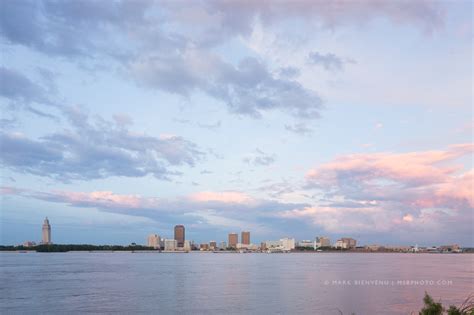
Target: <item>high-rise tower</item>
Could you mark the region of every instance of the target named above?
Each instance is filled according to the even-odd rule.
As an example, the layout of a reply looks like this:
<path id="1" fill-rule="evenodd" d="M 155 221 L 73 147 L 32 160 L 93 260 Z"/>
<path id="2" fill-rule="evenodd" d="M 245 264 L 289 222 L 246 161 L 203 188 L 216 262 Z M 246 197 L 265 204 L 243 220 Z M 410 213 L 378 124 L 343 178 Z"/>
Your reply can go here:
<path id="1" fill-rule="evenodd" d="M 183 247 L 184 246 L 185 236 L 185 227 L 182 225 L 176 225 L 174 228 L 174 238 L 177 242 L 177 246 L 179 247 Z"/>
<path id="2" fill-rule="evenodd" d="M 51 227 L 48 218 L 46 217 L 42 226 L 42 244 L 51 244 Z"/>
<path id="3" fill-rule="evenodd" d="M 241 240 L 242 244 L 247 245 L 251 244 L 250 243 L 250 232 L 248 231 L 242 231 L 241 234 Z"/>

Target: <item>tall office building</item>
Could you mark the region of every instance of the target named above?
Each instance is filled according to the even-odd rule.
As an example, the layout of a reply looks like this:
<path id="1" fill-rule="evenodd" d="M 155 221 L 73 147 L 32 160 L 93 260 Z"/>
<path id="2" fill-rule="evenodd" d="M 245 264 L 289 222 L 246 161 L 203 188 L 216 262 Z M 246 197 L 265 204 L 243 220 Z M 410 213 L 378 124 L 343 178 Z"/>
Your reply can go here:
<path id="1" fill-rule="evenodd" d="M 156 249 L 159 249 L 160 247 L 161 240 L 159 235 L 155 234 L 150 234 L 147 239 L 147 245 L 148 247 L 152 247 Z"/>
<path id="2" fill-rule="evenodd" d="M 51 244 L 51 227 L 48 218 L 46 217 L 43 224 L 42 229 L 42 244 Z"/>
<path id="3" fill-rule="evenodd" d="M 177 242 L 177 246 L 179 247 L 183 247 L 184 246 L 185 236 L 185 227 L 182 225 L 176 225 L 174 228 L 174 238 Z"/>
<path id="4" fill-rule="evenodd" d="M 245 245 L 249 245 L 250 243 L 250 232 L 248 231 L 245 231 L 241 232 L 241 243 Z"/>
<path id="5" fill-rule="evenodd" d="M 238 239 L 238 234 L 236 233 L 229 233 L 228 238 L 228 247 L 235 248 L 237 247 Z"/>

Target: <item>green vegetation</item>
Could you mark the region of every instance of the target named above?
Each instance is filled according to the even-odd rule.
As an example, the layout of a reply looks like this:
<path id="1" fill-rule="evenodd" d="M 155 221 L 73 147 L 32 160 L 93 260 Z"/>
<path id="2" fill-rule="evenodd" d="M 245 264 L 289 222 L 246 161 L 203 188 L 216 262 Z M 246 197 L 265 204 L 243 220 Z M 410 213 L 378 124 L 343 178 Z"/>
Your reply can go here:
<path id="1" fill-rule="evenodd" d="M 154 248 L 145 246 L 137 245 L 124 246 L 116 245 L 100 245 L 78 244 L 42 244 L 33 247 L 17 246 L 0 246 L 0 251 L 14 251 L 33 250 L 39 252 L 57 252 L 80 251 L 126 251 L 149 250 L 155 250 Z"/>
<path id="2" fill-rule="evenodd" d="M 440 302 L 435 302 L 431 296 L 425 292 L 425 295 L 423 300 L 424 306 L 418 315 L 441 315 L 445 314 L 450 315 L 474 315 L 474 296 L 470 295 L 464 302 L 461 306 L 457 307 L 452 305 L 446 310 Z"/>

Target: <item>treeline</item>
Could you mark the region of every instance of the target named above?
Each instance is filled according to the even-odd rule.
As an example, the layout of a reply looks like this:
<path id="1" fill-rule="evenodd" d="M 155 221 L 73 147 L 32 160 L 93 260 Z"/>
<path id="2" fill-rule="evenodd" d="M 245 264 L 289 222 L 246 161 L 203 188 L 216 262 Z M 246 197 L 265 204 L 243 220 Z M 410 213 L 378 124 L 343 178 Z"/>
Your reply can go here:
<path id="1" fill-rule="evenodd" d="M 79 244 L 42 244 L 35 246 L 31 247 L 19 246 L 0 246 L 0 251 L 12 251 L 33 250 L 39 252 L 58 252 L 81 251 L 126 251 L 149 250 L 156 250 L 152 247 L 150 247 L 139 245 L 131 245 L 127 246 L 113 245 L 101 245 Z"/>
<path id="2" fill-rule="evenodd" d="M 443 314 L 452 315 L 474 315 L 474 295 L 468 296 L 464 302 L 458 307 L 451 305 L 447 308 L 442 305 L 441 302 L 435 302 L 433 298 L 429 294 L 425 292 L 425 295 L 423 300 L 424 304 L 423 309 L 419 313 L 419 315 L 445 315 Z"/>

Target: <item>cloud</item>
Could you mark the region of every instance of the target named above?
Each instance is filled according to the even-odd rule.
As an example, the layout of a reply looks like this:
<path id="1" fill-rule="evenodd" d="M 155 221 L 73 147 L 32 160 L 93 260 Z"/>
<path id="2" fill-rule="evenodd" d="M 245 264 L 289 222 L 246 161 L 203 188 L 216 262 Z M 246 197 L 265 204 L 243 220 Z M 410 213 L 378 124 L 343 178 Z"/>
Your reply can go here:
<path id="1" fill-rule="evenodd" d="M 145 134 L 132 132 L 126 126 L 131 122 L 120 119 L 115 122 L 105 120 L 99 117 L 92 123 L 88 114 L 78 108 L 69 107 L 64 109 L 64 113 L 72 125 L 70 129 L 46 135 L 37 139 L 30 138 L 20 133 L 4 132 L 0 133 L 0 141 L 2 148 L 1 162 L 3 166 L 14 170 L 18 172 L 54 178 L 62 181 L 95 179 L 113 176 L 140 177 L 150 174 L 159 179 L 168 179 L 172 176 L 180 173 L 172 168 L 185 165 L 192 166 L 204 155 L 195 144 L 181 137 L 173 135 L 158 137 L 149 136 Z"/>
<path id="2" fill-rule="evenodd" d="M 147 87 L 165 91 L 187 97 L 191 96 L 195 91 L 203 91 L 226 104 L 230 112 L 259 118 L 266 112 L 274 110 L 281 110 L 299 118 L 312 119 L 319 117 L 319 112 L 322 107 L 322 100 L 315 92 L 305 88 L 297 82 L 283 78 L 279 78 L 269 71 L 266 65 L 257 59 L 252 57 L 243 58 L 237 66 L 231 65 L 215 55 L 191 48 L 183 54 L 161 56 L 157 55 L 151 56 L 144 56 L 139 60 L 133 62 L 130 68 L 133 77 Z"/>
<path id="3" fill-rule="evenodd" d="M 261 150 L 257 148 L 254 153 L 247 156 L 242 160 L 247 164 L 251 164 L 255 166 L 266 166 L 270 165 L 274 163 L 276 159 L 276 157 L 274 154 L 272 155 L 267 154 Z"/>
<path id="4" fill-rule="evenodd" d="M 230 63 L 217 55 L 215 48 L 231 41 L 238 36 L 250 36 L 258 20 L 265 27 L 276 27 L 287 20 L 298 20 L 325 28 L 339 27 L 348 24 L 357 25 L 376 18 L 386 18 L 396 24 L 409 24 L 429 32 L 437 30 L 444 23 L 440 5 L 427 1 L 400 1 L 382 2 L 369 0 L 338 3 L 326 1 L 272 2 L 224 1 L 205 1 L 186 5 L 165 1 L 116 1 L 110 2 L 86 0 L 68 1 L 41 1 L 20 0 L 3 2 L 0 23 L 0 33 L 4 42 L 10 45 L 21 45 L 54 57 L 60 56 L 76 62 L 90 61 L 108 67 L 116 67 L 144 86 L 189 98 L 194 92 L 203 92 L 221 101 L 232 113 L 256 117 L 260 117 L 269 111 L 280 110 L 296 117 L 310 119 L 318 118 L 322 105 L 321 99 L 317 93 L 292 80 L 297 74 L 294 68 L 281 69 L 279 76 L 258 58 L 250 57 L 244 58 L 237 63 Z M 341 60 L 334 55 L 313 53 L 313 61 L 322 64 L 327 68 L 336 69 L 343 67 Z M 22 98 L 32 93 L 33 86 L 26 83 Z"/>
<path id="5" fill-rule="evenodd" d="M 348 63 L 355 63 L 355 61 L 348 59 L 344 59 L 339 57 L 332 53 L 322 54 L 318 52 L 310 52 L 308 56 L 309 63 L 312 64 L 322 66 L 325 70 L 330 71 L 339 71 L 343 70 L 344 65 Z"/>
<path id="6" fill-rule="evenodd" d="M 26 103 L 35 102 L 48 102 L 44 94 L 44 90 L 38 85 L 17 71 L 3 67 L 0 67 L 0 96 L 14 101 L 18 101 Z"/>
<path id="7" fill-rule="evenodd" d="M 275 211 L 282 211 L 304 206 L 304 204 L 283 203 L 269 200 L 257 199 L 245 193 L 236 191 L 203 191 L 188 195 L 165 199 L 165 198 L 150 197 L 133 194 L 119 194 L 109 191 L 75 192 L 67 191 L 55 191 L 47 192 L 10 187 L 1 187 L 0 191 L 3 196 L 18 196 L 50 202 L 65 204 L 72 207 L 85 208 L 95 208 L 101 211 L 148 218 L 161 223 L 176 224 L 176 222 L 184 222 L 195 225 L 198 220 L 205 223 L 200 228 L 212 226 L 216 229 L 224 229 L 230 227 L 243 229 L 260 226 L 260 221 Z M 255 231 L 259 234 L 263 231 Z"/>
<path id="8" fill-rule="evenodd" d="M 309 171 L 306 176 L 306 189 L 318 191 L 320 198 L 319 204 L 305 209 L 294 209 L 281 213 L 282 217 L 300 219 L 304 218 L 312 220 L 316 224 L 337 229 L 336 222 L 339 222 L 339 229 L 345 228 L 362 234 L 365 228 L 393 233 L 397 229 L 401 228 L 407 233 L 414 233 L 421 226 L 429 226 L 439 232 L 454 222 L 460 226 L 464 226 L 466 221 L 472 222 L 472 210 L 474 206 L 473 186 L 474 178 L 474 170 L 463 170 L 463 166 L 454 162 L 459 158 L 472 155 L 474 151 L 474 144 L 467 143 L 448 146 L 447 150 L 400 153 L 381 153 L 355 154 L 342 156 Z"/>
<path id="9" fill-rule="evenodd" d="M 286 124 L 285 127 L 286 130 L 300 135 L 308 135 L 312 133 L 313 131 L 313 130 L 303 123 L 296 123 L 292 125 L 290 125 Z"/>
<path id="10" fill-rule="evenodd" d="M 291 79 L 299 76 L 300 75 L 300 71 L 298 68 L 289 66 L 287 67 L 280 68 L 279 72 L 280 76 L 285 77 Z"/>

